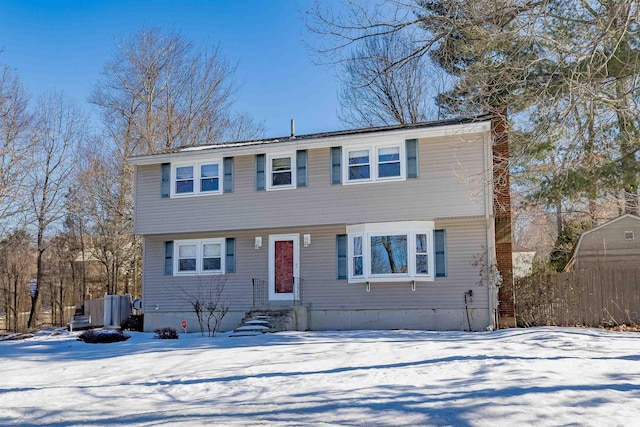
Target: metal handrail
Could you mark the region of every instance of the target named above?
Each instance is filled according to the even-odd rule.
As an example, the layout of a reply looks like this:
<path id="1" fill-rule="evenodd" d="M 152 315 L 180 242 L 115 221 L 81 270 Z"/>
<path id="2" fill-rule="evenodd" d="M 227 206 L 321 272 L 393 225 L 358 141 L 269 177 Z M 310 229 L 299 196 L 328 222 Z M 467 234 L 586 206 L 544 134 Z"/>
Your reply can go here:
<path id="1" fill-rule="evenodd" d="M 264 306 L 268 305 L 268 292 L 267 283 L 265 280 L 253 278 L 252 280 L 253 292 L 253 307 Z"/>
<path id="2" fill-rule="evenodd" d="M 252 281 L 253 298 L 252 302 L 254 307 L 263 306 L 267 306 L 269 303 L 269 299 L 268 282 L 261 279 L 253 278 Z M 294 285 L 294 291 L 292 295 L 292 305 L 302 305 L 303 301 L 303 288 L 304 280 L 299 277 L 293 277 Z"/>

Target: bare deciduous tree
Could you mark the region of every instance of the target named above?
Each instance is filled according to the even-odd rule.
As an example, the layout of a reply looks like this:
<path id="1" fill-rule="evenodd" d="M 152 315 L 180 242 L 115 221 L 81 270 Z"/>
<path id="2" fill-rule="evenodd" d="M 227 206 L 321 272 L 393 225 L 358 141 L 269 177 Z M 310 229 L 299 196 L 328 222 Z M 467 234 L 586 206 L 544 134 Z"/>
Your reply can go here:
<path id="1" fill-rule="evenodd" d="M 158 28 L 144 29 L 126 39 L 120 40 L 114 58 L 105 64 L 102 79 L 98 82 L 90 99 L 102 111 L 109 134 L 125 158 L 134 154 L 151 153 L 180 146 L 210 144 L 218 141 L 228 134 L 237 133 L 236 122 L 232 114 L 234 87 L 231 80 L 235 70 L 216 48 L 211 49 L 197 48 L 177 32 L 165 32 Z M 240 123 L 246 138 L 256 137 L 263 130 L 260 125 L 250 124 L 246 115 Z"/>
<path id="2" fill-rule="evenodd" d="M 13 214 L 21 211 L 22 201 L 19 197 L 26 173 L 26 162 L 28 158 L 30 140 L 27 137 L 27 131 L 31 123 L 31 116 L 28 110 L 29 97 L 17 77 L 8 67 L 0 65 L 0 221 Z"/>
<path id="3" fill-rule="evenodd" d="M 102 115 L 105 133 L 99 140 L 100 150 L 94 143 L 86 148 L 86 157 L 80 177 L 84 191 L 82 201 L 92 208 L 85 210 L 89 219 L 93 255 L 98 258 L 105 271 L 108 293 L 114 293 L 136 286 L 140 272 L 141 242 L 133 234 L 133 167 L 125 160 L 133 155 L 152 153 L 187 145 L 212 144 L 225 138 L 248 139 L 260 136 L 264 129 L 247 115 L 232 112 L 235 91 L 232 79 L 235 70 L 216 48 L 203 48 L 195 46 L 177 32 L 144 28 L 131 36 L 119 41 L 113 58 L 105 64 L 102 78 L 96 85 L 90 100 L 99 110 Z"/>
<path id="4" fill-rule="evenodd" d="M 28 293 L 29 281 L 33 272 L 35 265 L 31 249 L 31 238 L 23 228 L 12 233 L 0 242 L 0 303 L 5 315 L 5 329 L 17 332 L 19 328 L 18 314 L 27 307 L 26 297 Z"/>
<path id="5" fill-rule="evenodd" d="M 413 123 L 436 118 L 435 101 L 437 94 L 447 88 L 445 74 L 435 67 L 424 57 L 416 57 L 407 62 L 401 67 L 393 67 L 398 59 L 407 56 L 411 48 L 411 41 L 401 33 L 392 33 L 366 39 L 362 46 L 354 48 L 352 59 L 341 64 L 340 78 L 343 82 L 343 87 L 339 94 L 341 107 L 340 120 L 349 126 L 374 126 Z"/>
<path id="6" fill-rule="evenodd" d="M 85 126 L 86 120 L 79 108 L 72 102 L 59 93 L 49 93 L 40 97 L 35 114 L 34 125 L 30 133 L 33 141 L 28 176 L 28 183 L 30 190 L 30 204 L 29 213 L 36 237 L 36 275 L 37 287 L 31 298 L 31 308 L 27 327 L 31 328 L 35 325 L 39 300 L 40 291 L 45 273 L 44 268 L 44 253 L 49 247 L 51 240 L 49 235 L 54 229 L 54 225 L 64 216 L 66 196 L 69 190 L 70 181 L 75 170 L 75 156 L 81 143 L 85 138 Z"/>

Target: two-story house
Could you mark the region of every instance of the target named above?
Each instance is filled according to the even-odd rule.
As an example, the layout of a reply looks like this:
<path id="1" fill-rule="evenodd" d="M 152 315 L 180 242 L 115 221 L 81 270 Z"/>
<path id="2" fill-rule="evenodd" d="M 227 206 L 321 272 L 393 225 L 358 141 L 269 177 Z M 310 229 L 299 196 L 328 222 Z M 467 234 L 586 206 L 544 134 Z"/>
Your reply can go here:
<path id="1" fill-rule="evenodd" d="M 490 116 L 306 135 L 175 149 L 169 152 L 130 158 L 135 167 L 135 233 L 143 237 L 143 302 L 145 330 L 178 325 L 183 318 L 196 325 L 188 297 L 224 282 L 223 299 L 230 308 L 221 329 L 236 327 L 245 312 L 253 306 L 297 305 L 300 329 L 385 329 L 480 330 L 497 327 L 498 291 L 492 278 L 492 268 L 503 259 L 511 259 L 510 228 L 503 236 L 503 256 L 496 254 L 496 172 L 495 127 Z M 510 276 L 510 262 L 500 273 Z"/>

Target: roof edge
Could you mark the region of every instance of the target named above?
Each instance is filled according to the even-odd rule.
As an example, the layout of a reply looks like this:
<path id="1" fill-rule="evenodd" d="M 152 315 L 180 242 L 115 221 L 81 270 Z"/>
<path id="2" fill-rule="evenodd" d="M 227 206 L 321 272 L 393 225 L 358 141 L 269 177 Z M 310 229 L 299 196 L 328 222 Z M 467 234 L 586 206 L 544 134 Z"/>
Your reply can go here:
<path id="1" fill-rule="evenodd" d="M 339 137 L 381 132 L 443 127 L 479 123 L 489 121 L 494 117 L 490 114 L 482 114 L 480 115 L 449 119 L 416 123 L 344 130 L 291 136 L 239 141 L 222 142 L 214 144 L 202 145 L 192 145 L 179 147 L 150 154 L 144 154 L 130 157 L 126 160 L 132 163 L 147 163 L 150 158 L 170 155 L 182 153 L 194 153 L 199 151 L 203 151 L 228 148 L 238 148 L 256 146 L 267 144 L 287 142 L 294 142 L 298 143 L 308 141 L 318 140 Z"/>

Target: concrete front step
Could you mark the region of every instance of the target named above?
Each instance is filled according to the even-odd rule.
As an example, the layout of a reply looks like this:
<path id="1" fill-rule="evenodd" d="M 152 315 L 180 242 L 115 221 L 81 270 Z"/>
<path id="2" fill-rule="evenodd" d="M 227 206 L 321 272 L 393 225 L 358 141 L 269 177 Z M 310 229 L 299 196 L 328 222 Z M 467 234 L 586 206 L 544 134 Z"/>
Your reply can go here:
<path id="1" fill-rule="evenodd" d="M 270 326 L 245 324 L 245 325 L 239 327 L 234 330 L 237 331 L 248 331 L 265 332 L 270 330 L 272 328 L 268 327 Z"/>
<path id="2" fill-rule="evenodd" d="M 234 332 L 228 336 L 231 337 L 245 337 L 260 336 L 265 334 L 258 332 L 250 332 L 244 331 L 246 332 Z"/>
<path id="3" fill-rule="evenodd" d="M 261 325 L 268 325 L 270 321 L 266 320 L 248 320 L 244 322 L 244 324 Z"/>
<path id="4" fill-rule="evenodd" d="M 302 310 L 305 320 L 304 324 L 305 326 L 302 330 L 306 329 L 306 307 L 276 307 L 266 308 L 262 307 L 260 308 L 255 308 L 247 312 L 239 327 L 234 330 L 230 337 L 249 336 L 265 333 L 270 333 L 293 330 L 300 330 L 298 319 L 300 315 L 298 312 Z"/>

